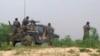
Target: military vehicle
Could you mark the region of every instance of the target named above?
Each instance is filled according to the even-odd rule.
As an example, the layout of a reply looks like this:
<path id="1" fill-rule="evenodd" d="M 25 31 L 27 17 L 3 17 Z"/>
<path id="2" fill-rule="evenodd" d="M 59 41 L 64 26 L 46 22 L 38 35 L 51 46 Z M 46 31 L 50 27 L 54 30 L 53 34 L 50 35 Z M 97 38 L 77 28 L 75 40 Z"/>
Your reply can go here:
<path id="1" fill-rule="evenodd" d="M 60 38 L 58 37 L 60 36 L 54 33 L 50 35 L 52 36 L 46 36 L 46 31 L 45 31 L 47 26 L 45 25 L 39 24 L 34 25 L 36 26 L 32 25 L 27 25 L 27 28 L 28 30 L 23 37 L 24 38 L 21 38 L 19 42 L 23 45 L 27 46 L 34 45 L 41 45 L 45 43 L 49 43 L 47 44 L 50 45 L 50 42 L 49 39 L 50 41 L 49 37 L 53 38 L 52 39 L 56 38 Z M 15 35 L 13 35 L 13 29 L 10 34 L 9 32 L 9 39 L 8 37 L 9 42 L 12 41 L 12 43 L 15 39 Z M 9 25 L 11 28 L 12 30 L 13 28 L 13 24 L 12 26 L 9 20 Z M 34 31 L 34 29 L 35 29 L 35 30 Z"/>

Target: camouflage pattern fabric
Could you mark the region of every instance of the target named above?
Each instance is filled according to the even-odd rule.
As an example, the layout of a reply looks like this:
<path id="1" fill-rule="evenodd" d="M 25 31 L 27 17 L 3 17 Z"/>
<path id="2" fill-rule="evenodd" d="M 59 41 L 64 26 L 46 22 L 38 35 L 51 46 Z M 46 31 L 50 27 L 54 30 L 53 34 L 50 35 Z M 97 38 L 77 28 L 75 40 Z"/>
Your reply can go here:
<path id="1" fill-rule="evenodd" d="M 31 36 L 27 35 L 26 35 L 22 41 L 22 44 L 26 46 L 31 46 L 33 42 L 33 38 Z"/>

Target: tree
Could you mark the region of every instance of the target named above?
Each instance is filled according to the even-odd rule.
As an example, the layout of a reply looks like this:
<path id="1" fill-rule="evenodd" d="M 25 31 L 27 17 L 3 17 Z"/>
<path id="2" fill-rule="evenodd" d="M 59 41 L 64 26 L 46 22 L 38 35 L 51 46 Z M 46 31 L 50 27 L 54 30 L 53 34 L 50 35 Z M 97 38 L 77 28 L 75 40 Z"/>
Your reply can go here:
<path id="1" fill-rule="evenodd" d="M 8 33 L 10 32 L 10 28 L 9 25 L 1 23 L 0 24 L 0 41 L 1 45 L 2 43 L 7 41 Z"/>
<path id="2" fill-rule="evenodd" d="M 91 39 L 95 41 L 99 41 L 99 36 L 96 29 L 97 28 L 91 27 L 91 29 L 90 33 L 91 31 L 90 35 Z"/>

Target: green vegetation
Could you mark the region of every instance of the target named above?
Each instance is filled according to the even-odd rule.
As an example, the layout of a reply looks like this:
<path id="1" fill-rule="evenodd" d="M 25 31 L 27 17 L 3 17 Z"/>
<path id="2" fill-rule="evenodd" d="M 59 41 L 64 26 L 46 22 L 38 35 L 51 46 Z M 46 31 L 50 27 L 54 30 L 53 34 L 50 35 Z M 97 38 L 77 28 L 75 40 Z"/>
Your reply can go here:
<path id="1" fill-rule="evenodd" d="M 99 49 L 95 52 L 100 52 L 100 49 Z"/>
<path id="2" fill-rule="evenodd" d="M 72 47 L 73 46 L 78 47 L 91 48 L 100 48 L 100 43 L 99 36 L 97 32 L 96 28 L 92 27 L 90 32 L 90 36 L 85 38 L 88 38 L 86 40 L 82 40 L 78 39 L 73 41 L 69 35 L 62 39 L 53 39 L 52 42 L 52 46 L 63 47 Z"/>
<path id="3" fill-rule="evenodd" d="M 74 42 L 72 40 L 69 35 L 64 38 L 62 39 L 53 39 L 51 40 L 52 44 L 52 46 L 61 47 L 67 47 L 65 46 L 69 47 L 74 46 Z"/>
<path id="4" fill-rule="evenodd" d="M 80 52 L 93 52 L 91 50 L 84 48 L 80 49 L 79 48 Z"/>
<path id="5" fill-rule="evenodd" d="M 0 24 L 0 46 L 5 42 L 7 42 L 8 38 L 8 33 L 10 32 L 10 28 L 9 25 L 8 25 L 1 23 Z"/>

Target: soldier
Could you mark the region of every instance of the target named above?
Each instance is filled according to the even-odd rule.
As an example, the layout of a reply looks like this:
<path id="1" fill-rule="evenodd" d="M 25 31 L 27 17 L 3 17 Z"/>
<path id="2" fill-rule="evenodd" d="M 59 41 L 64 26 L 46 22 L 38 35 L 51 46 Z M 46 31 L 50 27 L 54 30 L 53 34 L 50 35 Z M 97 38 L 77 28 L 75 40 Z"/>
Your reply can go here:
<path id="1" fill-rule="evenodd" d="M 26 25 L 29 24 L 29 17 L 27 15 L 26 19 L 25 17 L 22 23 L 22 25 Z"/>
<path id="2" fill-rule="evenodd" d="M 27 32 L 27 26 L 29 23 L 29 17 L 27 15 L 26 19 L 25 17 L 22 23 L 22 25 L 24 32 Z"/>
<path id="3" fill-rule="evenodd" d="M 89 38 L 89 34 L 90 26 L 89 24 L 91 23 L 87 22 L 86 23 L 83 27 L 84 33 L 83 40 L 87 40 L 85 39 Z"/>
<path id="4" fill-rule="evenodd" d="M 13 23 L 13 34 L 16 34 L 18 29 L 19 27 L 20 29 L 20 21 L 19 23 L 18 18 L 15 18 L 15 21 Z"/>
<path id="5" fill-rule="evenodd" d="M 48 23 L 48 26 L 46 28 L 46 32 L 47 42 L 50 42 L 48 43 L 52 44 L 50 43 L 54 33 L 54 28 L 52 28 L 51 23 Z"/>
<path id="6" fill-rule="evenodd" d="M 51 23 L 48 23 L 48 25 L 46 29 L 46 33 L 49 34 L 53 34 L 54 32 L 54 28 L 52 28 Z"/>

